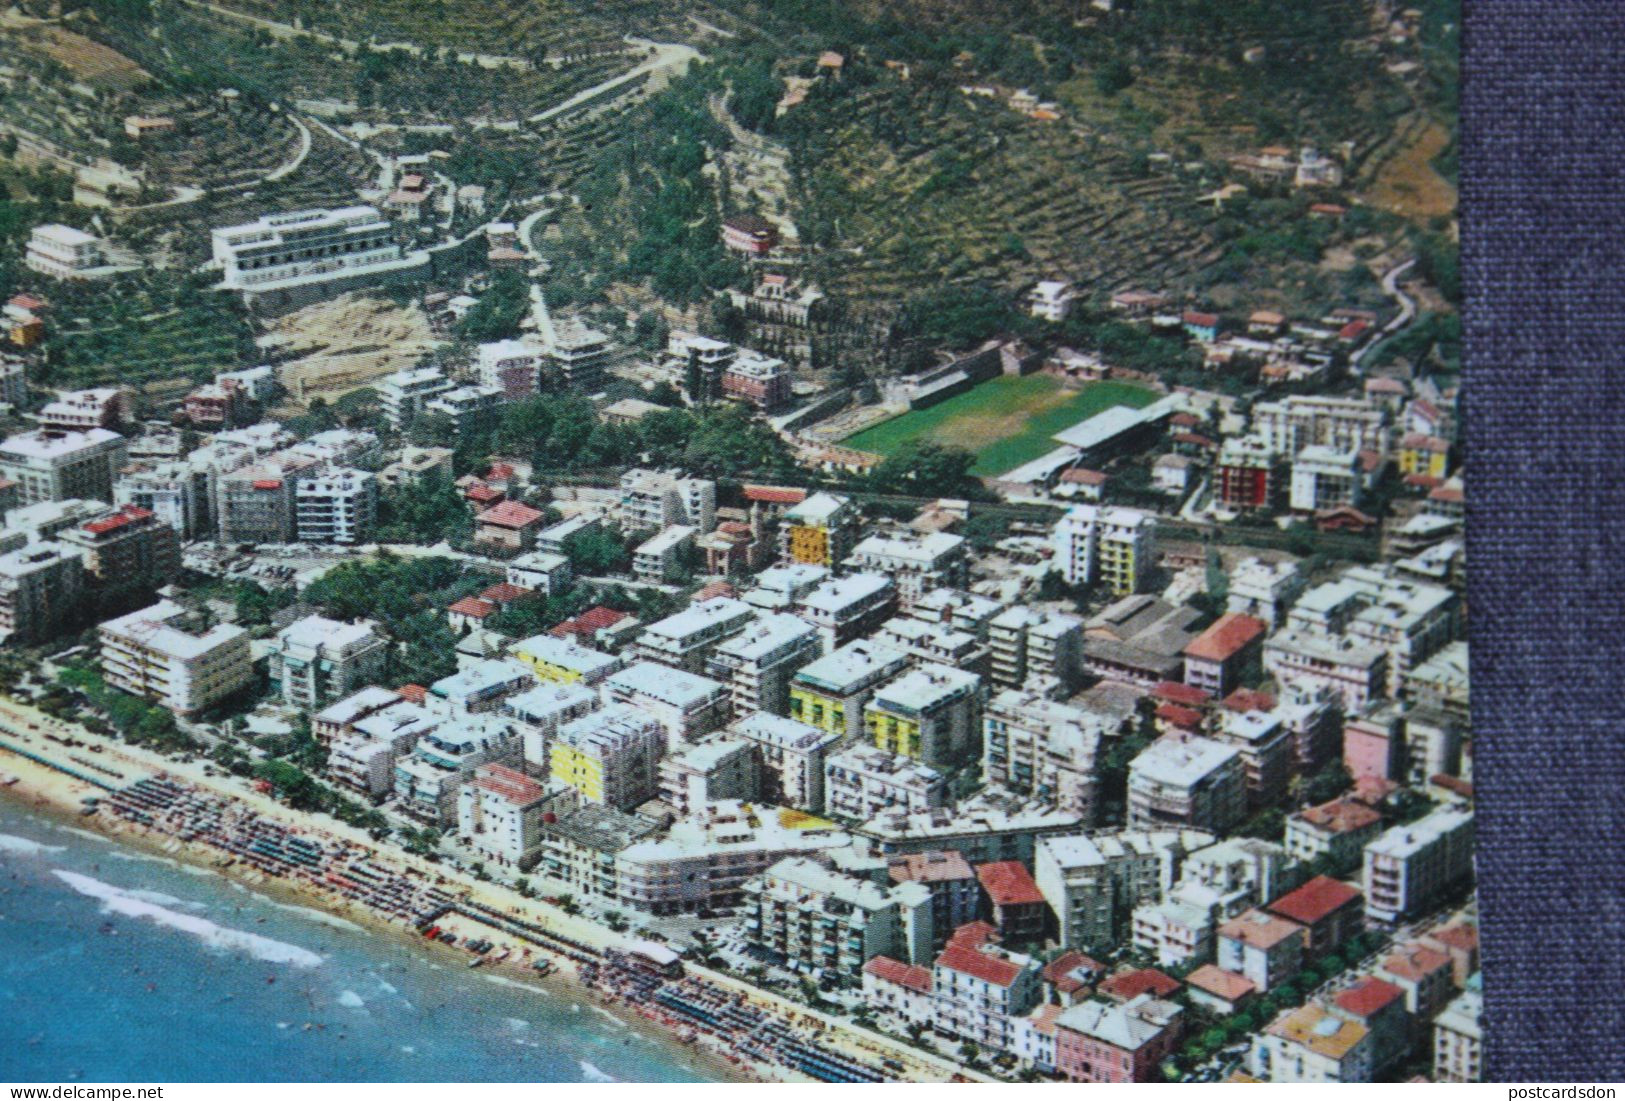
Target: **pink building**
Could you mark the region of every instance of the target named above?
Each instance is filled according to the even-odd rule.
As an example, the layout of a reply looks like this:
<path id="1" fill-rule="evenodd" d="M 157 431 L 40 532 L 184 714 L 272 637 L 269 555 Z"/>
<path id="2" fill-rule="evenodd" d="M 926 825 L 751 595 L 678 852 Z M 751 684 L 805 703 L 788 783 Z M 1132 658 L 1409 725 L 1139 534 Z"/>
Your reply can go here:
<path id="1" fill-rule="evenodd" d="M 1071 1081 L 1118 1083 L 1150 1081 L 1178 1040 L 1183 1010 L 1178 1005 L 1144 994 L 1122 1005 L 1089 1000 L 1072 1006 L 1062 1012 L 1055 1022 L 1057 1073 Z"/>
<path id="2" fill-rule="evenodd" d="M 1344 763 L 1354 780 L 1369 779 L 1387 780 L 1392 778 L 1399 751 L 1397 720 L 1381 713 L 1348 722 L 1344 729 Z"/>

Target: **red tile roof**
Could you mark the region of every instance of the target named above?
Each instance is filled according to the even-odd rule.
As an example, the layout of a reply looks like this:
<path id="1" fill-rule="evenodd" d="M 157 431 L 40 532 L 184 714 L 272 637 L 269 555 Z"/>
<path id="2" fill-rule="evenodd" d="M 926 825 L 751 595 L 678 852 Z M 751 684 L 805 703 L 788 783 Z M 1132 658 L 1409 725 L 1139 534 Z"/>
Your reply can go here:
<path id="1" fill-rule="evenodd" d="M 1269 693 L 1242 688 L 1238 688 L 1223 700 L 1223 705 L 1229 710 L 1240 712 L 1259 711 L 1268 712 L 1273 711 L 1277 702 L 1276 698 Z"/>
<path id="2" fill-rule="evenodd" d="M 932 990 L 932 973 L 927 967 L 910 965 L 886 956 L 875 956 L 864 965 L 864 972 L 885 981 L 900 985 L 920 993 L 929 994 Z"/>
<path id="3" fill-rule="evenodd" d="M 497 606 L 485 600 L 470 596 L 460 599 L 448 608 L 449 613 L 479 618 L 484 618 L 493 614 L 498 610 Z"/>
<path id="4" fill-rule="evenodd" d="M 627 617 L 628 613 L 618 611 L 601 606 L 596 606 L 557 626 L 550 633 L 556 637 L 567 637 L 573 635 L 579 637 L 591 636 L 600 630 L 614 625 Z"/>
<path id="5" fill-rule="evenodd" d="M 1185 647 L 1184 655 L 1202 660 L 1220 662 L 1228 661 L 1266 632 L 1267 624 L 1262 620 L 1239 613 L 1228 613 L 1222 616 Z"/>
<path id="6" fill-rule="evenodd" d="M 1148 968 L 1123 972 L 1104 981 L 1098 985 L 1097 990 L 1114 998 L 1126 1001 L 1145 993 L 1150 993 L 1159 998 L 1165 998 L 1178 991 L 1181 985 L 1178 981 L 1157 969 Z"/>
<path id="7" fill-rule="evenodd" d="M 111 515 L 84 525 L 84 530 L 94 536 L 116 530 L 138 520 L 151 518 L 154 514 L 149 510 L 133 505 L 127 505 Z"/>
<path id="8" fill-rule="evenodd" d="M 1097 486 L 1102 485 L 1108 480 L 1108 476 L 1102 472 L 1085 468 L 1073 468 L 1062 472 L 1059 480 L 1064 483 Z"/>
<path id="9" fill-rule="evenodd" d="M 1479 947 L 1479 937 L 1476 923 L 1464 922 L 1430 934 L 1429 938 L 1448 949 L 1475 950 Z"/>
<path id="10" fill-rule="evenodd" d="M 547 794 L 545 786 L 515 769 L 498 764 L 487 764 L 477 770 L 474 779 L 475 786 L 500 796 L 513 803 L 527 805 L 537 802 Z"/>
<path id="11" fill-rule="evenodd" d="M 951 941 L 937 958 L 936 963 L 938 967 L 954 970 L 1000 987 L 1008 987 L 1014 983 L 1021 973 L 1021 968 L 1010 961 L 978 949 Z"/>
<path id="12" fill-rule="evenodd" d="M 1170 418 L 1170 425 L 1181 428 L 1190 428 L 1198 426 L 1203 423 L 1202 419 L 1194 414 L 1182 411 L 1174 414 Z"/>
<path id="13" fill-rule="evenodd" d="M 746 484 L 742 489 L 746 500 L 768 504 L 776 504 L 793 505 L 801 503 L 808 495 L 806 490 L 801 488 Z"/>
<path id="14" fill-rule="evenodd" d="M 1157 707 L 1155 714 L 1156 719 L 1184 728 L 1193 729 L 1200 727 L 1203 719 L 1201 712 L 1177 704 L 1163 703 Z"/>
<path id="15" fill-rule="evenodd" d="M 1235 1003 L 1256 991 L 1255 985 L 1240 974 L 1223 970 L 1212 964 L 1205 964 L 1187 975 L 1187 984 L 1192 988 L 1203 991 L 1227 1002 Z"/>
<path id="16" fill-rule="evenodd" d="M 1369 827 L 1381 821 L 1381 814 L 1363 803 L 1347 798 L 1340 798 L 1324 804 L 1307 808 L 1300 812 L 1298 817 L 1309 824 L 1336 834 L 1348 833 Z"/>
<path id="17" fill-rule="evenodd" d="M 1295 890 L 1269 904 L 1267 910 L 1306 926 L 1312 926 L 1342 908 L 1363 898 L 1360 891 L 1335 879 L 1322 875 L 1314 878 Z"/>
<path id="18" fill-rule="evenodd" d="M 1412 946 L 1392 954 L 1383 961 L 1381 968 L 1386 973 L 1407 981 L 1416 982 L 1452 965 L 1448 955 L 1426 947 Z"/>
<path id="19" fill-rule="evenodd" d="M 1216 327 L 1220 319 L 1216 314 L 1196 311 L 1187 311 L 1182 314 L 1182 323 L 1199 327 Z"/>
<path id="20" fill-rule="evenodd" d="M 1403 996 L 1403 991 L 1393 984 L 1374 976 L 1366 976 L 1353 986 L 1337 994 L 1334 999 L 1336 1005 L 1353 1016 L 1367 1019 Z"/>
<path id="21" fill-rule="evenodd" d="M 995 906 L 1042 904 L 1045 900 L 1031 875 L 1019 861 L 1002 861 L 979 865 L 976 869 L 978 881 Z"/>
<path id="22" fill-rule="evenodd" d="M 1172 681 L 1163 681 L 1154 686 L 1151 694 L 1158 699 L 1188 707 L 1200 707 L 1211 701 L 1211 694 L 1200 687 Z"/>
<path id="23" fill-rule="evenodd" d="M 477 502 L 487 502 L 500 501 L 505 495 L 503 491 L 482 483 L 478 483 L 468 486 L 463 493 L 466 499 Z"/>
<path id="24" fill-rule="evenodd" d="M 726 597 L 731 598 L 736 595 L 736 590 L 729 582 L 718 580 L 710 583 L 700 589 L 693 598 L 693 602 L 700 603 L 718 597 Z"/>
<path id="25" fill-rule="evenodd" d="M 491 586 L 479 594 L 479 599 L 500 605 L 510 603 L 533 595 L 533 590 L 505 582 Z"/>
<path id="26" fill-rule="evenodd" d="M 416 684 L 406 684 L 397 689 L 398 694 L 404 699 L 411 703 L 422 704 L 427 698 L 427 687 Z"/>
<path id="27" fill-rule="evenodd" d="M 1291 937 L 1301 936 L 1301 929 L 1297 924 L 1264 911 L 1250 910 L 1223 924 L 1217 932 L 1221 938 L 1238 941 L 1251 947 L 1267 950 Z"/>
<path id="28" fill-rule="evenodd" d="M 516 501 L 506 501 L 487 510 L 479 515 L 478 519 L 481 524 L 490 524 L 507 528 L 518 529 L 540 523 L 544 517 L 541 511 Z"/>
<path id="29" fill-rule="evenodd" d="M 1058 992 L 1068 994 L 1087 988 L 1090 979 L 1103 973 L 1106 969 L 1104 964 L 1079 952 L 1071 951 L 1062 954 L 1045 966 L 1042 973 L 1045 980 L 1053 984 Z"/>
<path id="30" fill-rule="evenodd" d="M 983 944 L 995 941 L 999 938 L 998 930 L 988 922 L 978 920 L 961 925 L 951 934 L 950 942 L 969 947 L 977 947 Z"/>

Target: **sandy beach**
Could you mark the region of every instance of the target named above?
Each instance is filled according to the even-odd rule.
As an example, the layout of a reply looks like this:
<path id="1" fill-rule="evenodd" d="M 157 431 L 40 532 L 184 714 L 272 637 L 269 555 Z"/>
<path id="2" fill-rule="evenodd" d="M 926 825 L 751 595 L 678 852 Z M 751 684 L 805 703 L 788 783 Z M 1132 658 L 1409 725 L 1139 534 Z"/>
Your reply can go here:
<path id="1" fill-rule="evenodd" d="M 209 868 L 273 899 L 322 910 L 466 965 L 475 957 L 467 950 L 424 937 L 411 919 L 389 916 L 311 878 L 270 874 L 203 840 L 190 841 L 109 809 L 109 793 L 161 775 L 174 785 L 326 845 L 364 855 L 369 865 L 459 901 L 459 908 L 434 919 L 442 932 L 491 942 L 479 967 L 490 974 L 587 1000 L 659 1042 L 679 1046 L 720 1079 L 739 1081 L 816 1081 L 781 1061 L 735 1051 L 726 1035 L 692 1027 L 684 1019 L 609 982 L 586 960 L 629 944 L 626 936 L 495 883 L 484 883 L 416 857 L 324 816 L 319 819 L 282 805 L 241 778 L 222 774 L 202 761 L 180 762 L 88 732 L 9 699 L 0 698 L 0 791 L 8 797 L 155 854 Z M 792 1031 L 805 1042 L 901 1081 L 988 1080 L 941 1058 L 797 1004 L 741 980 L 688 963 L 684 983 Z M 487 913 L 512 919 L 545 937 L 511 935 L 493 923 L 470 916 Z M 575 960 L 547 950 L 556 940 L 582 947 Z M 543 977 L 530 966 L 545 955 L 554 967 Z M 86 798 L 103 800 L 97 813 L 84 814 Z"/>

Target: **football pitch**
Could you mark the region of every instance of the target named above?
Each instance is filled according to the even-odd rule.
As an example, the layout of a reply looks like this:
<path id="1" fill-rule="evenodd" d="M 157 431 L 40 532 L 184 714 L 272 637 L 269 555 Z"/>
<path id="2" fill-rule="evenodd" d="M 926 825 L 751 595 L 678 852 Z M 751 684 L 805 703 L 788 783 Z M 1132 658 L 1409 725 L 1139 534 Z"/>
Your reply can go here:
<path id="1" fill-rule="evenodd" d="M 1101 381 L 1074 388 L 1051 376 L 1035 374 L 1022 377 L 1000 376 L 928 408 L 907 412 L 841 441 L 847 446 L 888 456 L 911 441 L 927 441 L 959 447 L 977 455 L 971 472 L 979 476 L 998 476 L 1059 447 L 1052 435 L 1113 406 L 1144 407 L 1156 399 L 1157 393 L 1125 382 Z"/>

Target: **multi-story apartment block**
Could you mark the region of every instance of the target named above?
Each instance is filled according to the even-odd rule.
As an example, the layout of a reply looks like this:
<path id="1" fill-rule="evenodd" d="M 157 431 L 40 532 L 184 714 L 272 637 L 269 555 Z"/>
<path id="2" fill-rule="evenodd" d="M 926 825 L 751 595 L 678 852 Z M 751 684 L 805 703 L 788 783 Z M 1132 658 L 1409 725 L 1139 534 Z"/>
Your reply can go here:
<path id="1" fill-rule="evenodd" d="M 793 719 L 760 711 L 746 715 L 729 728 L 729 732 L 753 745 L 760 772 L 760 795 L 766 802 L 818 814 L 825 810 L 824 768 L 827 755 L 840 740 L 837 734 Z"/>
<path id="2" fill-rule="evenodd" d="M 755 606 L 769 610 L 788 610 L 805 595 L 815 589 L 830 576 L 830 571 L 824 566 L 805 563 L 793 563 L 789 565 L 772 567 L 757 575 L 754 587 L 743 594 L 742 599 Z"/>
<path id="3" fill-rule="evenodd" d="M 572 639 L 559 638 L 549 634 L 542 634 L 514 643 L 508 650 L 511 657 L 529 667 L 537 680 L 562 684 L 595 685 L 626 666 L 626 659 L 584 646 Z"/>
<path id="4" fill-rule="evenodd" d="M 559 595 L 564 592 L 572 580 L 573 572 L 568 557 L 539 550 L 517 556 L 506 563 L 506 583 L 547 596 Z"/>
<path id="5" fill-rule="evenodd" d="M 301 475 L 294 483 L 295 522 L 298 540 L 303 543 L 353 545 L 370 541 L 376 520 L 378 496 L 377 478 L 371 473 L 345 467 Z"/>
<path id="6" fill-rule="evenodd" d="M 1028 1013 L 1039 1001 L 1042 990 L 1041 965 L 1031 957 L 1002 949 L 986 938 L 986 931 L 973 924 L 956 932 L 936 958 L 932 970 L 932 984 L 935 1003 L 933 1026 L 939 1032 L 996 1052 L 1008 1051 L 1013 1045 L 1014 1020 Z"/>
<path id="7" fill-rule="evenodd" d="M 946 665 L 923 664 L 876 689 L 864 709 L 864 722 L 868 737 L 878 748 L 935 766 L 950 766 L 964 762 L 977 752 L 980 732 L 981 677 Z"/>
<path id="8" fill-rule="evenodd" d="M 867 961 L 881 955 L 918 963 L 930 955 L 931 901 L 929 892 L 919 884 L 905 883 L 886 888 L 866 879 L 845 875 L 827 863 L 807 857 L 790 857 L 773 864 L 761 877 L 747 885 L 744 928 L 747 940 L 786 959 L 856 979 Z"/>
<path id="9" fill-rule="evenodd" d="M 213 265 L 222 272 L 222 287 L 242 291 L 249 304 L 293 305 L 316 301 L 354 287 L 423 278 L 431 260 L 425 251 L 406 251 L 396 242 L 393 224 L 373 207 L 360 205 L 335 209 L 315 209 L 265 216 L 251 223 L 212 230 Z"/>
<path id="10" fill-rule="evenodd" d="M 65 225 L 52 223 L 35 226 L 31 232 L 23 258 L 25 266 L 31 271 L 56 279 L 66 280 L 90 278 L 110 272 L 101 240 L 90 233 Z"/>
<path id="11" fill-rule="evenodd" d="M 1295 757 L 1291 732 L 1279 717 L 1269 712 L 1257 711 L 1238 712 L 1228 711 L 1220 715 L 1212 731 L 1213 740 L 1233 747 L 1240 752 L 1249 808 L 1278 806 L 1286 796 L 1288 783 L 1294 771 Z"/>
<path id="12" fill-rule="evenodd" d="M 792 395 L 792 374 L 785 361 L 743 348 L 722 370 L 720 381 L 722 395 L 726 398 L 742 402 L 764 412 L 775 410 L 789 401 Z"/>
<path id="13" fill-rule="evenodd" d="M 660 822 L 624 812 L 611 807 L 589 802 L 556 816 L 554 821 L 543 821 L 541 871 L 551 879 L 563 883 L 576 895 L 614 902 L 619 898 L 615 859 L 621 852 L 660 831 Z"/>
<path id="14" fill-rule="evenodd" d="M 751 624 L 717 646 L 707 664 L 708 674 L 729 686 L 734 715 L 745 715 L 755 711 L 766 711 L 775 715 L 785 715 L 788 710 L 791 679 L 798 671 L 823 653 L 821 637 L 815 627 L 799 617 L 780 613 L 761 613 Z"/>
<path id="15" fill-rule="evenodd" d="M 1413 823 L 1393 827 L 1365 846 L 1363 878 L 1367 917 L 1376 922 L 1391 923 L 1423 913 L 1439 902 L 1445 893 L 1471 875 L 1474 822 L 1471 810 L 1442 808 Z"/>
<path id="16" fill-rule="evenodd" d="M 1190 828 L 1223 834 L 1239 822 L 1246 814 L 1247 798 L 1244 768 L 1239 750 L 1209 739 L 1164 737 L 1153 743 L 1130 763 L 1128 784 L 1129 824 L 1136 828 Z"/>
<path id="17" fill-rule="evenodd" d="M 143 698 L 150 699 L 181 715 L 192 715 L 226 700 L 252 684 L 253 671 L 247 632 L 239 627 L 220 624 L 209 626 L 187 624 L 187 610 L 168 600 L 103 623 L 98 628 L 100 670 L 109 685 Z"/>
<path id="18" fill-rule="evenodd" d="M 993 696 L 984 710 L 982 772 L 986 781 L 1082 816 L 1083 823 L 1092 824 L 1096 813 L 1098 745 L 1105 731 L 1103 721 L 1090 711 L 1010 688 Z"/>
<path id="19" fill-rule="evenodd" d="M 1066 1009 L 1055 1019 L 1055 1070 L 1069 1081 L 1120 1083 L 1153 1081 L 1161 1065 L 1177 1043 L 1183 1025 L 1181 1006 L 1143 993 L 1120 1005 L 1090 999 Z"/>
<path id="20" fill-rule="evenodd" d="M 754 745 L 744 738 L 719 735 L 678 749 L 661 759 L 658 769 L 659 797 L 681 817 L 693 813 L 705 804 L 725 800 L 755 801 L 761 786 L 759 767 Z"/>
<path id="21" fill-rule="evenodd" d="M 970 633 L 904 616 L 897 616 L 885 622 L 873 637 L 874 641 L 906 653 L 919 662 L 946 665 L 980 675 L 986 675 L 990 664 L 990 650 L 986 644 Z"/>
<path id="22" fill-rule="evenodd" d="M 1366 804 L 1344 797 L 1316 806 L 1308 807 L 1288 817 L 1285 830 L 1284 844 L 1292 858 L 1306 863 L 1325 858 L 1333 867 L 1351 869 L 1361 865 L 1364 847 L 1380 833 L 1382 819 L 1380 813 Z"/>
<path id="23" fill-rule="evenodd" d="M 488 658 L 475 661 L 453 674 L 435 681 L 430 685 L 424 698 L 424 706 L 437 713 L 453 716 L 476 715 L 503 710 L 506 700 L 534 686 L 534 681 L 524 664 L 507 658 Z"/>
<path id="24" fill-rule="evenodd" d="M 609 676 L 599 687 L 605 701 L 632 705 L 656 719 L 666 732 L 668 751 L 673 751 L 721 727 L 729 721 L 731 708 L 729 687 L 714 680 L 652 662 L 638 662 Z"/>
<path id="25" fill-rule="evenodd" d="M 499 389 L 506 401 L 517 401 L 535 395 L 540 387 L 545 353 L 542 347 L 524 340 L 509 339 L 480 344 L 474 370 L 481 386 Z"/>
<path id="26" fill-rule="evenodd" d="M 1079 816 L 993 789 L 986 789 L 957 803 L 953 807 L 914 812 L 896 809 L 878 814 L 856 830 L 884 855 L 938 850 L 956 850 L 973 864 L 1005 859 L 1031 863 L 1038 839 L 1075 833 L 1080 827 Z"/>
<path id="27" fill-rule="evenodd" d="M 987 637 L 992 654 L 990 676 L 994 684 L 1018 689 L 1035 677 L 1057 685 L 1064 691 L 1075 686 L 1081 672 L 1084 622 L 1075 617 L 1052 611 L 1042 611 L 1023 605 L 1018 605 L 998 614 L 987 623 Z"/>
<path id="28" fill-rule="evenodd" d="M 1231 572 L 1228 581 L 1227 612 L 1246 615 L 1261 620 L 1272 630 L 1283 621 L 1289 607 L 1303 589 L 1302 575 L 1294 561 L 1286 560 L 1273 562 L 1250 556 L 1240 561 Z"/>
<path id="29" fill-rule="evenodd" d="M 910 616 L 922 622 L 939 625 L 970 634 L 983 641 L 989 641 L 992 633 L 991 625 L 1006 609 L 1006 605 L 994 599 L 958 589 L 940 588 L 926 593 L 916 599 L 910 610 Z"/>
<path id="30" fill-rule="evenodd" d="M 1319 511 L 1358 505 L 1363 495 L 1363 475 L 1358 451 L 1311 445 L 1303 448 L 1293 459 L 1291 473 L 1290 507 L 1294 512 L 1311 514 Z"/>
<path id="31" fill-rule="evenodd" d="M 40 408 L 39 421 L 43 427 L 71 431 L 87 431 L 100 428 L 116 431 L 125 419 L 127 402 L 125 391 L 117 387 L 106 387 L 59 392 L 57 399 Z"/>
<path id="32" fill-rule="evenodd" d="M 388 423 L 397 430 L 403 429 L 421 413 L 426 403 L 457 387 L 438 367 L 421 367 L 404 369 L 386 376 L 374 385 L 383 414 Z"/>
<path id="33" fill-rule="evenodd" d="M 825 764 L 824 791 L 826 813 L 861 822 L 885 810 L 896 808 L 912 812 L 943 806 L 947 792 L 947 778 L 941 773 L 908 758 L 868 746 L 856 745 L 827 757 Z"/>
<path id="34" fill-rule="evenodd" d="M 1251 436 L 1226 438 L 1219 452 L 1215 465 L 1214 492 L 1217 505 L 1226 511 L 1240 512 L 1272 509 L 1278 502 L 1281 488 L 1280 459 L 1265 440 Z"/>
<path id="35" fill-rule="evenodd" d="M 756 617 L 758 610 L 744 602 L 726 597 L 717 597 L 693 605 L 680 612 L 651 624 L 638 637 L 635 648 L 639 657 L 694 674 L 702 673 L 710 656 L 723 641 L 743 631 Z"/>
<path id="36" fill-rule="evenodd" d="M 501 704 L 502 714 L 518 723 L 523 729 L 523 758 L 525 769 L 530 775 L 546 777 L 550 769 L 551 743 L 560 727 L 597 709 L 601 702 L 599 693 L 583 684 L 545 682 L 506 697 Z"/>
<path id="37" fill-rule="evenodd" d="M 935 588 L 963 586 L 968 578 L 969 552 L 967 540 L 960 536 L 939 532 L 925 535 L 912 534 L 872 535 L 857 544 L 846 561 L 847 568 L 891 577 L 897 587 L 901 606 L 906 610 L 923 594 Z"/>
<path id="38" fill-rule="evenodd" d="M 316 710 L 380 679 L 388 656 L 389 643 L 370 620 L 346 623 L 312 614 L 279 631 L 273 640 L 270 658 L 270 676 L 282 701 L 304 710 Z"/>
<path id="39" fill-rule="evenodd" d="M 1255 990 L 1263 992 L 1292 978 L 1302 966 L 1304 945 L 1303 928 L 1297 923 L 1256 908 L 1241 914 L 1218 929 L 1217 966 L 1222 970 L 1241 975 L 1254 985 Z"/>
<path id="40" fill-rule="evenodd" d="M 498 715 L 488 713 L 451 717 L 420 736 L 410 755 L 398 760 L 395 770 L 395 789 L 399 809 L 409 816 L 438 827 L 456 825 L 460 790 L 479 766 L 492 762 L 519 769 L 523 744 L 516 726 Z"/>
<path id="41" fill-rule="evenodd" d="M 1057 918 L 1059 944 L 1065 948 L 1104 950 L 1118 946 L 1135 906 L 1160 899 L 1178 882 L 1182 863 L 1189 854 L 1214 843 L 1214 836 L 1194 829 L 1044 837 L 1037 841 L 1034 858 L 1035 880 Z"/>
<path id="42" fill-rule="evenodd" d="M 310 716 L 311 732 L 316 741 L 324 746 L 330 746 L 335 740 L 354 734 L 357 722 L 404 701 L 399 692 L 376 684 L 361 689 L 315 712 Z"/>
<path id="43" fill-rule="evenodd" d="M 1364 1025 L 1337 1017 L 1319 1003 L 1310 1003 L 1296 1009 L 1283 1011 L 1262 1033 L 1253 1037 L 1248 1064 L 1252 1076 L 1267 1082 L 1307 1084 L 1372 1081 L 1375 1066 L 1374 1041 L 1370 1032 Z"/>
<path id="44" fill-rule="evenodd" d="M 865 730 L 864 710 L 875 689 L 882 683 L 902 672 L 908 665 L 907 654 L 865 640 L 848 644 L 802 667 L 792 679 L 789 695 L 789 716 L 833 735 L 844 742 L 862 738 Z"/>
<path id="45" fill-rule="evenodd" d="M 978 919 L 981 907 L 981 886 L 971 864 L 956 851 L 933 851 L 894 855 L 887 860 L 889 876 L 893 883 L 914 883 L 923 885 L 932 897 L 932 948 L 941 949 L 957 929 Z"/>
<path id="46" fill-rule="evenodd" d="M 780 556 L 785 562 L 813 564 L 831 568 L 847 558 L 855 544 L 859 520 L 858 508 L 848 499 L 834 494 L 819 492 L 811 495 L 785 512 L 780 525 Z"/>
<path id="47" fill-rule="evenodd" d="M 568 389 L 589 392 L 598 387 L 609 355 L 609 338 L 603 333 L 575 322 L 563 322 L 555 325 L 548 349 L 548 367 Z"/>
<path id="48" fill-rule="evenodd" d="M 627 704 L 613 703 L 559 727 L 550 747 L 550 776 L 576 789 L 585 801 L 629 812 L 658 794 L 657 767 L 666 742 L 665 732 L 657 718 Z"/>
<path id="49" fill-rule="evenodd" d="M 458 832 L 460 837 L 475 850 L 500 866 L 527 870 L 541 858 L 543 815 L 558 799 L 557 794 L 551 797 L 545 785 L 506 765 L 490 763 L 478 767 L 459 793 Z"/>
<path id="50" fill-rule="evenodd" d="M 1340 451 L 1371 451 L 1388 454 L 1391 431 L 1386 413 L 1381 407 L 1364 398 L 1351 398 L 1322 395 L 1292 395 L 1280 401 L 1255 403 L 1252 411 L 1253 429 L 1276 454 L 1294 456 L 1308 446 L 1330 447 Z"/>
<path id="51" fill-rule="evenodd" d="M 1282 685 L 1302 695 L 1315 696 L 1330 693 L 1346 713 L 1357 714 L 1381 696 L 1388 679 L 1388 655 L 1378 647 L 1355 643 L 1343 637 L 1329 637 L 1305 630 L 1287 629 L 1276 633 L 1266 641 L 1264 649 L 1264 669 Z"/>
<path id="52" fill-rule="evenodd" d="M 17 484 L 21 504 L 72 499 L 90 499 L 112 503 L 114 477 L 127 461 L 127 445 L 123 436 L 105 429 L 97 428 L 82 431 L 43 428 L 6 438 L 0 445 L 0 477 Z"/>
<path id="53" fill-rule="evenodd" d="M 45 641 L 68 627 L 78 615 L 85 583 L 82 556 L 77 550 L 54 542 L 26 546 L 0 555 L 0 640 L 29 644 Z"/>
<path id="54" fill-rule="evenodd" d="M 188 462 L 157 462 L 138 469 L 126 469 L 118 475 L 113 488 L 113 503 L 122 506 L 129 505 L 149 510 L 162 522 L 174 529 L 180 539 L 186 540 L 198 537 L 205 531 L 209 516 L 207 481 Z"/>
<path id="55" fill-rule="evenodd" d="M 1052 531 L 1053 562 L 1064 579 L 1072 585 L 1100 584 L 1116 595 L 1137 593 L 1153 565 L 1155 520 L 1149 514 L 1128 508 L 1082 504 L 1072 506 Z"/>
<path id="56" fill-rule="evenodd" d="M 1185 667 L 1184 683 L 1203 689 L 1216 697 L 1223 697 L 1235 686 L 1243 675 L 1258 664 L 1267 628 L 1265 621 L 1246 615 L 1227 612 L 1184 647 Z"/>
<path id="57" fill-rule="evenodd" d="M 825 652 L 831 652 L 851 642 L 868 636 L 893 615 L 897 607 L 897 588 L 891 577 L 869 573 L 857 573 L 826 580 L 800 598 L 792 607 L 792 612 L 818 628 Z"/>
<path id="58" fill-rule="evenodd" d="M 1483 1080 L 1482 994 L 1469 990 L 1455 998 L 1434 1021 L 1433 1080 L 1437 1082 L 1478 1082 Z"/>
<path id="59" fill-rule="evenodd" d="M 716 483 L 708 479 L 684 477 L 674 472 L 660 472 L 643 469 L 632 469 L 623 474 L 620 482 L 621 496 L 617 509 L 621 526 L 626 531 L 659 531 L 675 525 L 691 527 L 699 534 L 710 533 L 716 526 Z"/>
<path id="60" fill-rule="evenodd" d="M 149 510 L 126 504 L 94 520 L 63 530 L 57 534 L 58 541 L 80 551 L 88 580 L 102 586 L 123 585 L 154 589 L 173 583 L 180 574 L 181 558 L 178 534 Z"/>

